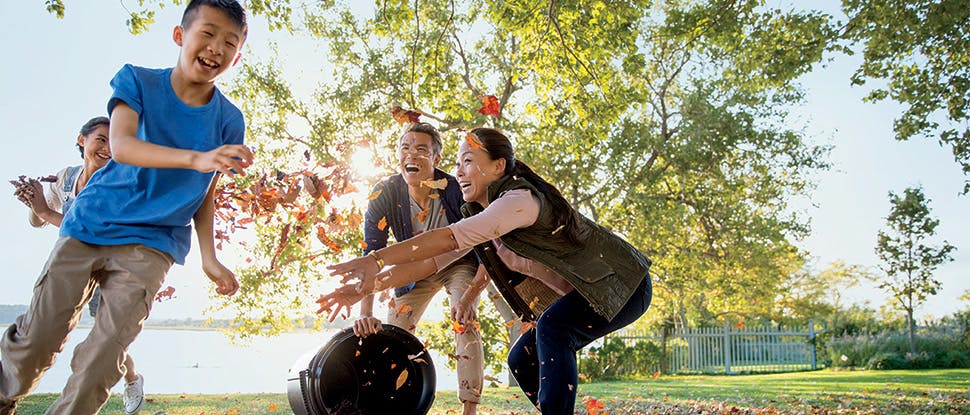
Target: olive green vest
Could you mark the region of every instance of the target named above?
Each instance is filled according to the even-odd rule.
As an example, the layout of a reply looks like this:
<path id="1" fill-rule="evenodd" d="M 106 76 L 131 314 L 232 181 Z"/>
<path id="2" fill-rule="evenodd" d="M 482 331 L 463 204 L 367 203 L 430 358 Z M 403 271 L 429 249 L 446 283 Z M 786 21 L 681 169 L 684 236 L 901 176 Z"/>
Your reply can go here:
<path id="1" fill-rule="evenodd" d="M 490 203 L 509 190 L 527 188 L 540 200 L 540 210 L 536 222 L 529 227 L 516 229 L 500 237 L 501 242 L 509 249 L 520 256 L 540 262 L 555 271 L 570 283 L 591 305 L 596 313 L 611 321 L 625 305 L 647 274 L 651 261 L 623 239 L 582 215 L 579 224 L 579 237 L 583 244 L 579 246 L 568 239 L 555 223 L 554 216 L 546 197 L 527 181 L 507 175 L 490 185 L 488 189 L 488 199 Z M 462 205 L 463 216 L 468 217 L 485 210 L 480 204 L 472 202 Z"/>

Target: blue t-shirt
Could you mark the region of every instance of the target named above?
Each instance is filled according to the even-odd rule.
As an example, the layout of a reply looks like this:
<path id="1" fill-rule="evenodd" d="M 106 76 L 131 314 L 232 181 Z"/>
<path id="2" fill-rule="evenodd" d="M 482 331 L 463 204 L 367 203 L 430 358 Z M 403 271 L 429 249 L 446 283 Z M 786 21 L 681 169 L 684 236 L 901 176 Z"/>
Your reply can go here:
<path id="1" fill-rule="evenodd" d="M 187 169 L 163 168 L 144 168 L 111 161 L 93 175 L 63 220 L 59 235 L 72 237 L 91 244 L 105 245 L 142 244 L 170 254 L 176 263 L 183 264 L 191 245 L 191 220 L 203 201 L 214 174 Z M 210 102 L 200 107 L 190 107 L 179 99 L 172 88 L 170 78 L 172 69 L 147 69 L 127 64 L 111 80 L 113 92 L 108 104 L 108 114 L 121 100 L 139 114 L 137 138 L 162 146 L 208 152 L 224 144 L 243 144 L 245 128 L 242 113 L 216 89 Z"/>

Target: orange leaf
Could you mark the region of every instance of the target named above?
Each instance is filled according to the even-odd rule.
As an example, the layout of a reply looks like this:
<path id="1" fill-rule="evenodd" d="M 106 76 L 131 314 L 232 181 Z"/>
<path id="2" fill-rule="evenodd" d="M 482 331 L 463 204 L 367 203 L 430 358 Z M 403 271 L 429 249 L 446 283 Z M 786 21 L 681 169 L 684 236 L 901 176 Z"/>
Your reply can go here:
<path id="1" fill-rule="evenodd" d="M 378 223 L 378 229 L 382 231 L 387 227 L 387 221 L 386 217 L 382 217 Z"/>
<path id="2" fill-rule="evenodd" d="M 500 117 L 500 105 L 497 97 L 493 95 L 479 95 L 478 98 L 482 102 L 482 106 L 477 112 L 484 115 L 491 115 L 496 117 Z"/>
<path id="3" fill-rule="evenodd" d="M 443 190 L 446 188 L 448 183 L 446 178 L 435 180 L 425 180 L 420 182 L 420 185 L 423 186 L 428 187 L 432 189 Z"/>
<path id="4" fill-rule="evenodd" d="M 280 408 L 275 404 L 270 404 L 267 409 L 269 411 L 274 412 L 278 410 Z"/>
<path id="5" fill-rule="evenodd" d="M 161 302 L 164 300 L 171 300 L 175 291 L 175 287 L 169 286 L 166 288 L 158 292 L 155 297 L 155 302 Z"/>
<path id="6" fill-rule="evenodd" d="M 341 253 L 342 249 L 338 244 L 327 236 L 325 229 L 321 226 L 317 226 L 317 237 L 323 244 L 336 253 Z"/>
<path id="7" fill-rule="evenodd" d="M 403 369 L 401 373 L 398 377 L 396 383 L 396 390 L 401 388 L 405 383 L 406 382 L 408 377 L 408 373 L 407 369 Z"/>
<path id="8" fill-rule="evenodd" d="M 422 115 L 420 111 L 407 110 L 396 104 L 390 111 L 391 114 L 394 120 L 400 124 L 409 123 L 416 123 L 420 122 L 420 116 Z"/>
<path id="9" fill-rule="evenodd" d="M 373 200 L 377 198 L 382 192 L 383 189 L 378 189 L 368 196 L 368 200 Z"/>
<path id="10" fill-rule="evenodd" d="M 239 415 L 240 413 L 241 412 L 237 409 L 230 409 L 227 413 L 227 415 Z"/>
<path id="11" fill-rule="evenodd" d="M 466 142 L 468 143 L 472 150 L 485 150 L 484 144 L 476 134 L 468 132 L 465 137 Z"/>
<path id="12" fill-rule="evenodd" d="M 652 376 L 653 379 L 657 379 L 661 374 L 661 371 L 657 370 Z"/>
<path id="13" fill-rule="evenodd" d="M 397 312 L 399 314 L 406 314 L 412 311 L 412 307 L 407 304 L 403 304 L 398 307 Z"/>
<path id="14" fill-rule="evenodd" d="M 360 244 L 361 250 L 366 250 L 368 245 L 366 241 L 362 240 L 361 239 Z"/>
<path id="15" fill-rule="evenodd" d="M 455 333 L 462 334 L 466 332 L 466 328 L 459 322 L 457 321 L 453 321 L 453 330 Z"/>
<path id="16" fill-rule="evenodd" d="M 596 399 L 591 397 L 587 397 L 584 401 L 585 401 L 587 412 L 591 415 L 596 415 L 605 408 L 605 404 L 596 400 Z"/>
<path id="17" fill-rule="evenodd" d="M 523 322 L 523 323 L 520 329 L 520 334 L 524 334 L 528 332 L 536 326 L 536 323 L 532 321 L 527 321 L 529 322 Z"/>
<path id="18" fill-rule="evenodd" d="M 430 207 L 428 208 L 423 210 L 416 215 L 415 215 L 419 222 L 422 223 L 426 223 L 427 217 L 430 212 Z"/>

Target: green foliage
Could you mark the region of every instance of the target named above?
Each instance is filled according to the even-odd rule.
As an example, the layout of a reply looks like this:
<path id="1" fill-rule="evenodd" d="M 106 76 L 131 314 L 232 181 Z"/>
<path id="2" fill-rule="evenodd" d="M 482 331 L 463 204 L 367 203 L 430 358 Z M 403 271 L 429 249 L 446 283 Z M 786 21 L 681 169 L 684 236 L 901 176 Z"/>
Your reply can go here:
<path id="1" fill-rule="evenodd" d="M 363 13 L 338 3 L 248 2 L 251 13 L 263 15 L 322 48 L 333 69 L 316 88 L 295 90 L 274 56 L 249 57 L 229 92 L 247 115 L 250 142 L 258 153 L 253 180 L 237 183 L 238 189 L 258 183 L 283 191 L 293 183 L 276 179 L 278 172 L 346 166 L 359 142 L 380 153 L 389 151 L 401 130 L 387 113 L 394 104 L 420 111 L 444 131 L 487 125 L 503 128 L 516 144 L 517 157 L 557 186 L 582 213 L 620 233 L 654 260 L 654 311 L 646 319 L 672 319 L 681 324 L 711 322 L 729 315 L 771 316 L 778 291 L 804 266 L 805 256 L 792 242 L 808 232 L 807 221 L 789 210 L 787 201 L 812 189 L 812 174 L 827 168 L 827 148 L 808 144 L 798 126 L 791 126 L 784 110 L 802 101 L 796 78 L 821 61 L 825 51 L 836 49 L 825 14 L 767 6 L 758 1 L 558 2 L 542 5 L 526 2 L 484 1 L 416 2 L 388 0 Z M 244 324 L 283 324 L 282 314 L 304 311 L 327 275 L 322 265 L 358 252 L 359 230 L 327 225 L 326 235 L 342 249 L 321 250 L 313 238 L 315 223 L 350 225 L 360 209 L 301 198 L 257 221 L 255 241 L 245 241 L 251 262 L 238 272 L 250 286 L 220 306 L 238 314 Z M 502 108 L 498 117 L 476 113 L 482 95 L 496 95 Z M 331 184 L 335 194 L 351 185 L 370 187 L 350 172 Z M 446 133 L 443 169 L 449 168 L 457 142 Z M 167 3 L 163 0 L 139 0 L 146 10 Z M 383 159 L 371 170 L 390 172 Z"/>
<path id="2" fill-rule="evenodd" d="M 65 8 L 62 0 L 45 0 L 46 9 L 49 13 L 53 14 L 58 18 L 64 18 Z"/>
<path id="3" fill-rule="evenodd" d="M 907 140 L 916 136 L 938 136 L 940 144 L 950 147 L 956 160 L 962 167 L 964 174 L 970 174 L 970 79 L 970 4 L 964 0 L 842 0 L 843 9 L 849 17 L 844 36 L 848 39 L 861 44 L 864 61 L 852 77 L 852 83 L 860 85 L 876 80 L 880 81 L 866 99 L 873 101 L 891 99 L 908 106 L 893 124 L 897 140 Z M 970 178 L 964 183 L 963 194 L 970 192 Z"/>
<path id="4" fill-rule="evenodd" d="M 890 192 L 889 197 L 892 206 L 887 221 L 888 229 L 880 231 L 877 238 L 876 252 L 882 262 L 880 269 L 887 275 L 879 286 L 892 296 L 893 304 L 906 313 L 910 333 L 911 353 L 916 353 L 915 344 L 913 340 L 914 325 L 913 314 L 915 308 L 924 302 L 930 295 L 935 295 L 940 286 L 940 282 L 933 278 L 933 272 L 939 265 L 953 260 L 950 254 L 956 248 L 945 241 L 938 247 L 927 244 L 927 240 L 935 235 L 939 221 L 930 217 L 929 201 L 924 195 L 921 188 L 907 188 L 901 196 Z"/>
<path id="5" fill-rule="evenodd" d="M 626 341 L 617 337 L 607 336 L 601 346 L 589 347 L 583 351 L 579 357 L 579 368 L 580 378 L 589 381 L 596 381 L 606 379 L 641 377 L 648 376 L 659 370 L 661 358 L 661 347 L 652 341 L 643 340 L 637 341 L 635 345 L 627 345 Z"/>
<path id="6" fill-rule="evenodd" d="M 909 340 L 907 335 L 897 333 L 865 334 L 837 337 L 828 342 L 825 358 L 828 365 L 836 368 L 858 367 L 874 370 L 949 368 L 970 368 L 970 348 L 963 340 L 960 335 L 949 332 L 930 331 L 919 335 L 916 340 L 918 353 L 909 352 Z"/>
<path id="7" fill-rule="evenodd" d="M 806 268 L 793 274 L 783 287 L 775 303 L 775 310 L 772 316 L 772 320 L 784 325 L 802 325 L 812 321 L 838 331 L 844 325 L 843 318 L 853 318 L 842 314 L 852 313 L 854 306 L 847 309 L 843 296 L 846 290 L 856 286 L 865 281 L 872 281 L 875 277 L 873 272 L 867 267 L 835 261 L 819 272 L 815 272 Z"/>

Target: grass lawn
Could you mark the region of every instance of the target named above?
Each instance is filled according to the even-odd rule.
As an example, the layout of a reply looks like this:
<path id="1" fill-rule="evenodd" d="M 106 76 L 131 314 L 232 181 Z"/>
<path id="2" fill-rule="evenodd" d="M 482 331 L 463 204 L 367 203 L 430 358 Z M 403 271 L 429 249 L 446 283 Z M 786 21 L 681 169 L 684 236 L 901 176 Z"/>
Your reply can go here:
<path id="1" fill-rule="evenodd" d="M 889 415 L 940 414 L 970 414 L 970 369 L 894 371 L 823 371 L 760 375 L 728 376 L 665 376 L 655 379 L 611 381 L 579 385 L 578 413 L 587 414 L 585 401 L 592 405 L 603 404 L 599 414 L 760 414 L 885 414 Z M 285 394 L 173 395 L 150 395 L 150 402 L 142 413 L 151 415 L 278 414 L 291 414 Z M 479 412 L 483 414 L 525 414 L 536 413 L 518 388 L 497 387 L 486 389 Z M 41 415 L 55 395 L 43 394 L 27 397 L 18 408 L 18 415 Z M 431 414 L 460 414 L 460 406 L 453 391 L 439 391 Z M 112 396 L 102 413 L 107 414 L 123 413 L 120 396 Z"/>

